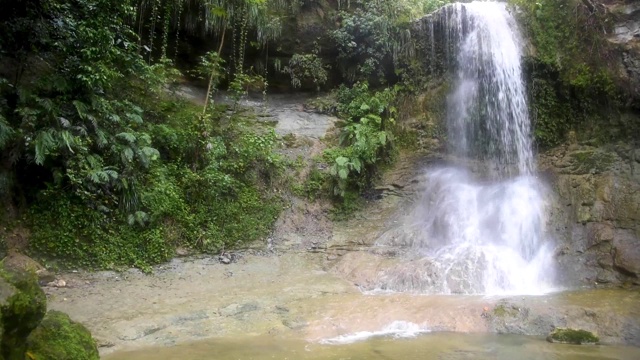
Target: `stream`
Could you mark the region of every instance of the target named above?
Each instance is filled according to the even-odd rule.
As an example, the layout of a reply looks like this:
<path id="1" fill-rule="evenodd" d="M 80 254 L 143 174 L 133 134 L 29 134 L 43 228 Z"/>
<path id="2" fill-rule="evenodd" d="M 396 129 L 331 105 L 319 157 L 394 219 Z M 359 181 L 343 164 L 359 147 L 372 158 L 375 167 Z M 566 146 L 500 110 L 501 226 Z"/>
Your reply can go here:
<path id="1" fill-rule="evenodd" d="M 631 347 L 599 347 L 551 344 L 540 338 L 511 335 L 441 333 L 443 332 L 408 338 L 381 337 L 344 345 L 332 345 L 310 344 L 300 341 L 285 340 L 274 342 L 273 338 L 265 337 L 242 338 L 231 340 L 219 340 L 180 345 L 169 349 L 154 349 L 130 352 L 105 357 L 104 360 L 159 360 L 182 359 L 203 360 L 218 359 L 222 360 L 243 359 L 375 359 L 402 360 L 461 360 L 465 359 L 484 360 L 516 359 L 525 360 L 551 359 L 556 360 L 619 359 L 640 359 L 640 349 Z"/>

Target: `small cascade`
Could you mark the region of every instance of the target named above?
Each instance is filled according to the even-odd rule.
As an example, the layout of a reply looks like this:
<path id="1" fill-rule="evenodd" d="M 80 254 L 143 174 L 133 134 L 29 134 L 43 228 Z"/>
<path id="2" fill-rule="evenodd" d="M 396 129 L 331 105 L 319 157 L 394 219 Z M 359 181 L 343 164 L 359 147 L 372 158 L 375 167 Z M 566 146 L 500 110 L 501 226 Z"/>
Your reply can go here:
<path id="1" fill-rule="evenodd" d="M 379 289 L 427 293 L 497 294 L 537 294 L 549 291 L 553 280 L 552 241 L 545 235 L 545 186 L 536 178 L 526 93 L 521 67 L 521 42 L 516 22 L 503 2 L 473 2 L 452 4 L 431 16 L 427 30 L 431 49 L 439 42 L 444 42 L 440 54 L 453 70 L 452 90 L 447 100 L 447 122 L 450 153 L 466 165 L 428 169 L 426 187 L 415 209 L 406 220 L 403 229 L 414 252 L 421 259 L 384 272 L 380 277 Z"/>

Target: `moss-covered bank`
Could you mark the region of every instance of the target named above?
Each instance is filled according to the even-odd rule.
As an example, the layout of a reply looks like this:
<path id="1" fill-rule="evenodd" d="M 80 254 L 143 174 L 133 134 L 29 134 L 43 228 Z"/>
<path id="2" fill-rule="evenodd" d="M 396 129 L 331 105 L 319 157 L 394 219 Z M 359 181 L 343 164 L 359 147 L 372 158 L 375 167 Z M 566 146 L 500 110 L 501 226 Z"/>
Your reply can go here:
<path id="1" fill-rule="evenodd" d="M 88 330 L 80 324 L 72 322 L 67 315 L 57 312 L 51 312 L 45 316 L 47 305 L 46 296 L 38 284 L 36 275 L 11 268 L 7 268 L 4 263 L 0 263 L 0 360 L 59 360 L 66 359 L 71 360 L 98 359 L 97 347 Z"/>
<path id="2" fill-rule="evenodd" d="M 82 325 L 71 320 L 68 315 L 61 312 L 52 310 L 48 312 L 37 328 L 30 334 L 26 340 L 26 350 L 25 354 L 27 359 L 38 360 L 90 360 L 99 359 L 99 356 L 96 344 L 89 331 Z"/>

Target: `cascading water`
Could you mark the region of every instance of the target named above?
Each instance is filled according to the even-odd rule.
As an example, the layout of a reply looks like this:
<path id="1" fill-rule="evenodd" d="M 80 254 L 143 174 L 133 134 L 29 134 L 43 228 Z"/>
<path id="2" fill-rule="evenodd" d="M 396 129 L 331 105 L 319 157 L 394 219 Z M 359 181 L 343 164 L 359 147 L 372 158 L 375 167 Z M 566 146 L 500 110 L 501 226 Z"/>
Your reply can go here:
<path id="1" fill-rule="evenodd" d="M 380 278 L 380 287 L 393 290 L 429 293 L 496 294 L 536 294 L 549 291 L 553 274 L 552 253 L 549 239 L 545 237 L 545 219 L 544 186 L 536 179 L 526 95 L 521 68 L 521 46 L 517 25 L 503 2 L 473 2 L 464 4 L 453 4 L 444 9 L 444 37 L 455 71 L 454 88 L 448 98 L 448 137 L 453 157 L 468 159 L 466 167 L 446 167 L 427 170 L 427 187 L 417 206 L 404 225 L 404 231 L 410 233 L 410 244 L 423 258 L 409 265 L 385 271 Z"/>

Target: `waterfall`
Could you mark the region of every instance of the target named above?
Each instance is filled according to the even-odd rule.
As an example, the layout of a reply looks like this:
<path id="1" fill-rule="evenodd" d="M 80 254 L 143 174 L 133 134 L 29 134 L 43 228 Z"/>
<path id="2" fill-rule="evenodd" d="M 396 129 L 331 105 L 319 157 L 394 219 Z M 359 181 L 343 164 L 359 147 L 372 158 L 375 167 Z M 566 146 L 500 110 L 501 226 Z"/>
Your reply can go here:
<path id="1" fill-rule="evenodd" d="M 426 293 L 498 294 L 539 294 L 549 290 L 553 280 L 552 241 L 545 235 L 545 186 L 536 178 L 526 93 L 521 67 L 521 41 L 516 22 L 504 3 L 494 2 L 453 3 L 442 10 L 439 21 L 443 22 L 446 60 L 453 69 L 453 87 L 447 101 L 447 127 L 451 154 L 465 165 L 427 169 L 426 187 L 415 209 L 404 224 L 403 230 L 408 234 L 413 252 L 421 257 L 410 270 L 405 266 L 386 271 L 380 277 L 379 288 Z"/>

